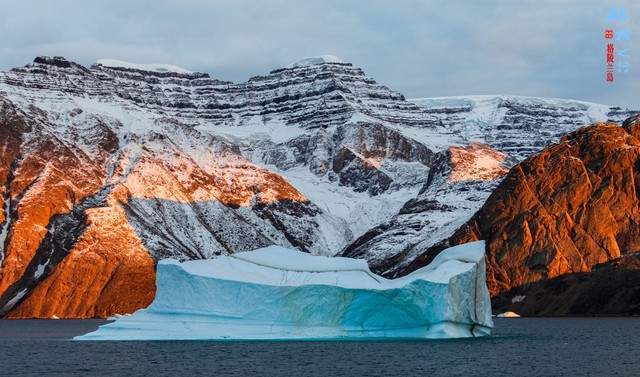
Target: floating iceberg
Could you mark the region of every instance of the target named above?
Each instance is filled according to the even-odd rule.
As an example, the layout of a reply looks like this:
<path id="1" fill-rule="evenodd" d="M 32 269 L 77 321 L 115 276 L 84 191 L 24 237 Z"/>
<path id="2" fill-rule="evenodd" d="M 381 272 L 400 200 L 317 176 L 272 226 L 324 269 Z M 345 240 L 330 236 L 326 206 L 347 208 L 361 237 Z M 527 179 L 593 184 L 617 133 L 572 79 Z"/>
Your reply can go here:
<path id="1" fill-rule="evenodd" d="M 207 260 L 180 262 L 173 260 L 160 261 L 157 268 L 157 291 L 155 299 L 149 307 L 100 327 L 96 331 L 76 338 L 80 340 L 255 339 L 434 338 L 453 338 L 489 335 L 492 327 L 490 301 L 485 279 L 484 242 L 480 241 L 450 248 L 439 254 L 432 263 L 404 277 L 391 280 L 372 274 L 364 260 L 315 256 L 276 246 Z"/>

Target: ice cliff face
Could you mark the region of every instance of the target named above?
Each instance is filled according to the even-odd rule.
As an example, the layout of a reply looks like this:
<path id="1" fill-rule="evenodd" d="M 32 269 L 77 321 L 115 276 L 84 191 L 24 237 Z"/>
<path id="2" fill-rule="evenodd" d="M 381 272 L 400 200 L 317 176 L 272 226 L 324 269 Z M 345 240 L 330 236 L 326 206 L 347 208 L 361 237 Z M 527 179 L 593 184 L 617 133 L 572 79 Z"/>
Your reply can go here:
<path id="1" fill-rule="evenodd" d="M 490 302 L 485 280 L 484 242 L 476 242 L 445 250 L 429 265 L 403 278 L 388 280 L 373 274 L 364 261 L 344 258 L 330 258 L 305 254 L 275 246 L 249 252 L 244 252 L 211 260 L 190 261 L 181 263 L 174 260 L 161 261 L 158 265 L 156 298 L 149 307 L 100 327 L 97 331 L 75 338 L 81 340 L 236 339 L 328 339 L 351 338 L 455 338 L 489 335 L 492 325 Z"/>
<path id="2" fill-rule="evenodd" d="M 87 317 L 129 312 L 149 304 L 155 293 L 154 262 L 160 258 L 203 259 L 276 245 L 317 254 L 351 256 L 367 260 L 374 271 L 392 276 L 433 244 L 447 238 L 480 207 L 507 168 L 563 131 L 598 119 L 618 120 L 626 114 L 620 109 L 572 101 L 504 97 L 419 100 L 414 103 L 365 75 L 363 71 L 334 57 L 309 58 L 242 83 L 230 83 L 170 65 L 142 65 L 102 59 L 89 69 L 60 57 L 39 57 L 27 66 L 0 73 L 0 186 L 3 204 L 0 231 L 0 315 L 19 317 Z"/>

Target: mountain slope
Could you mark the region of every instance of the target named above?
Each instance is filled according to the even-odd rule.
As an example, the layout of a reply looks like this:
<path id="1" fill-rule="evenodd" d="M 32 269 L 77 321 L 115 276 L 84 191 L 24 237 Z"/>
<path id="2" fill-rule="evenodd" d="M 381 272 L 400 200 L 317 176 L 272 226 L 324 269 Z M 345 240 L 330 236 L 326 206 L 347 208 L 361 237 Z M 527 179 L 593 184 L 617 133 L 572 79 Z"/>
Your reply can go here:
<path id="1" fill-rule="evenodd" d="M 620 122 L 634 112 L 580 101 L 512 96 L 467 96 L 411 100 L 417 103 L 445 129 L 440 136 L 450 139 L 451 146 L 437 153 L 427 180 L 416 197 L 412 198 L 390 219 L 374 227 L 343 249 L 341 255 L 368 259 L 374 271 L 390 276 L 398 276 L 412 260 L 446 239 L 478 210 L 496 187 L 508 169 L 548 144 L 558 141 L 563 134 L 597 121 Z"/>
<path id="2" fill-rule="evenodd" d="M 487 240 L 488 284 L 491 292 L 503 306 L 508 301 L 524 312 L 535 314 L 575 314 L 569 306 L 557 306 L 555 310 L 541 306 L 542 294 L 554 289 L 559 294 L 564 294 L 570 285 L 556 278 L 555 288 L 549 280 L 563 275 L 583 273 L 583 280 L 604 278 L 596 266 L 640 252 L 640 118 L 636 116 L 627 120 L 623 126 L 601 123 L 572 132 L 555 144 L 532 156 L 513 168 L 473 218 L 458 230 L 445 244 L 455 244 L 477 239 Z M 415 268 L 428 261 L 437 250 L 433 249 L 417 258 L 408 270 Z M 628 286 L 617 286 L 618 290 L 626 290 Z"/>

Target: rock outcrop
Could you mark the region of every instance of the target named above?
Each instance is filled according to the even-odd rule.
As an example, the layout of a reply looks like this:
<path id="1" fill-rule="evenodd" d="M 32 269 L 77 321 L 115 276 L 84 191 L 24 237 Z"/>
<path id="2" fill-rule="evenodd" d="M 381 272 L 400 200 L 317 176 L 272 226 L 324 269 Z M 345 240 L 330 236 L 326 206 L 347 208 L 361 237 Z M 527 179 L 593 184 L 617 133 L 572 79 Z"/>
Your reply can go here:
<path id="1" fill-rule="evenodd" d="M 615 107 L 609 107 L 580 101 L 512 96 L 471 96 L 463 97 L 428 98 L 412 100 L 431 116 L 444 128 L 443 134 L 425 139 L 423 135 L 413 132 L 414 137 L 432 145 L 443 138 L 450 143 L 444 148 L 440 148 L 431 160 L 429 173 L 418 194 L 409 200 L 390 218 L 369 229 L 342 250 L 342 255 L 367 259 L 374 271 L 392 277 L 401 275 L 411 261 L 421 254 L 430 255 L 430 250 L 442 248 L 441 243 L 445 241 L 479 209 L 504 176 L 507 170 L 530 155 L 557 141 L 565 134 L 583 126 L 599 121 L 621 122 L 635 112 Z"/>
<path id="2" fill-rule="evenodd" d="M 408 271 L 428 262 L 445 245 L 462 243 L 478 239 L 486 240 L 488 264 L 488 283 L 491 294 L 503 309 L 513 310 L 522 314 L 561 314 L 616 313 L 615 304 L 605 304 L 600 298 L 593 298 L 601 306 L 583 310 L 585 298 L 568 299 L 573 291 L 586 296 L 588 287 L 600 285 L 595 282 L 604 280 L 609 268 L 597 267 L 612 261 L 636 260 L 622 258 L 640 252 L 640 118 L 636 116 L 625 121 L 623 125 L 602 123 L 583 128 L 564 136 L 560 141 L 535 154 L 513 168 L 493 192 L 480 210 L 449 239 L 424 253 L 414 261 Z M 624 271 L 636 270 L 632 267 L 615 270 L 616 281 L 626 281 L 621 276 L 632 275 Z M 624 291 L 629 287 L 619 284 L 619 291 Z M 545 297 L 553 291 L 553 297 Z M 518 305 L 504 305 L 508 302 Z"/>
<path id="3" fill-rule="evenodd" d="M 541 281 L 516 288 L 494 298 L 492 304 L 494 311 L 501 312 L 508 310 L 516 311 L 525 316 L 635 316 L 640 315 L 640 258 L 637 253 L 620 257 L 608 262 L 594 266 L 589 272 L 572 273 Z"/>

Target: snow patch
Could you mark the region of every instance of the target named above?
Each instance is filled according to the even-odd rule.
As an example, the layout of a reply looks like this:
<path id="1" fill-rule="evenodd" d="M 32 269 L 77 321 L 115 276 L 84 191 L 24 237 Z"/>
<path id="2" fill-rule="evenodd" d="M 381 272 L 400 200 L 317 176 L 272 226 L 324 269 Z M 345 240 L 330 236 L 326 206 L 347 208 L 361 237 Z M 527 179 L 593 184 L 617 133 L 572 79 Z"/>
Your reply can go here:
<path id="1" fill-rule="evenodd" d="M 292 68 L 309 66 L 327 63 L 345 63 L 341 59 L 333 55 L 318 55 L 320 56 L 307 57 L 302 59 L 287 66 L 287 68 Z"/>
<path id="2" fill-rule="evenodd" d="M 257 142 L 264 141 L 270 141 L 274 143 L 283 143 L 305 134 L 305 130 L 299 127 L 285 124 L 281 119 L 277 118 L 266 121 L 260 116 L 245 117 L 240 124 L 228 124 L 214 125 L 206 123 L 201 124 L 196 127 L 197 130 L 218 136 L 224 137 L 231 142 L 242 145 L 251 145 Z"/>
<path id="3" fill-rule="evenodd" d="M 193 73 L 193 72 L 177 66 L 168 64 L 140 64 L 123 61 L 112 59 L 100 59 L 96 61 L 96 64 L 106 67 L 115 68 L 122 68 L 139 70 L 144 71 L 164 73 L 165 72 L 171 72 L 187 74 Z"/>
<path id="4" fill-rule="evenodd" d="M 8 310 L 12 308 L 26 295 L 27 291 L 27 289 L 25 288 L 17 293 L 16 295 L 7 302 L 3 308 L 4 311 Z"/>
<path id="5" fill-rule="evenodd" d="M 11 194 L 7 192 L 5 193 L 6 197 L 3 204 L 4 217 L 4 221 L 0 229 L 0 266 L 1 266 L 5 256 L 5 249 L 4 251 L 5 246 L 6 238 L 8 234 L 9 227 L 11 220 L 10 214 Z"/>
<path id="6" fill-rule="evenodd" d="M 49 261 L 48 261 L 44 264 L 40 264 L 38 265 L 35 273 L 34 274 L 34 278 L 36 279 L 40 278 L 43 274 L 47 265 L 49 264 Z"/>

